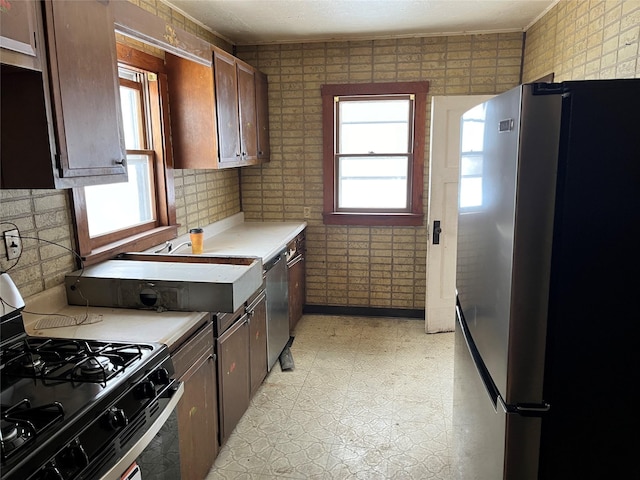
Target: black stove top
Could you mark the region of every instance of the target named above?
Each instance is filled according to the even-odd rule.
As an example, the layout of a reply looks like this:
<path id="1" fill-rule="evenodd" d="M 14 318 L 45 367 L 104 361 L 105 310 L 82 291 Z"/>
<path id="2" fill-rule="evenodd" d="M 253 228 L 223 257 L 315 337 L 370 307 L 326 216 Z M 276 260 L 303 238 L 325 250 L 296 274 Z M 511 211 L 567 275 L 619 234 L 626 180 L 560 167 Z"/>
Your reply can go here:
<path id="1" fill-rule="evenodd" d="M 30 478 L 26 474 L 52 460 L 60 449 L 73 443 L 99 416 L 104 428 L 96 430 L 106 436 L 118 426 L 126 427 L 126 418 L 117 418 L 128 408 L 127 415 L 132 416 L 145 404 L 138 405 L 133 399 L 145 397 L 132 390 L 143 388 L 149 383 L 153 395 L 153 383 L 147 378 L 152 370 L 158 368 L 170 358 L 166 346 L 159 344 L 131 344 L 119 342 L 32 337 L 12 334 L 12 338 L 2 341 L 0 349 L 0 377 L 1 465 L 4 478 Z M 171 365 L 170 372 L 161 367 L 160 380 L 168 383 L 168 376 L 173 373 Z"/>
<path id="2" fill-rule="evenodd" d="M 30 378 L 39 379 L 48 384 L 59 382 L 85 383 L 99 383 L 106 387 L 107 382 L 125 371 L 125 369 L 143 358 L 146 351 L 150 351 L 154 348 L 149 345 L 129 344 L 83 340 L 26 337 L 24 340 L 15 342 L 0 352 L 0 362 L 2 366 L 2 380 L 9 382 L 16 378 Z"/>

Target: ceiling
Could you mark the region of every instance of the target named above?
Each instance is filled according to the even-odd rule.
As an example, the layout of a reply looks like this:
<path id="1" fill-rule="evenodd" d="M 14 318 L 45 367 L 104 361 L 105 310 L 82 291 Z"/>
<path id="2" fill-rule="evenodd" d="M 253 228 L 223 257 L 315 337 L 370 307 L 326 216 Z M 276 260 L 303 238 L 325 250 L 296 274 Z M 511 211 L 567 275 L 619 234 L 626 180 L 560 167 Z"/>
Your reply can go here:
<path id="1" fill-rule="evenodd" d="M 451 34 L 486 33 L 524 31 L 559 0 L 162 0 L 235 45 L 386 38 Z"/>

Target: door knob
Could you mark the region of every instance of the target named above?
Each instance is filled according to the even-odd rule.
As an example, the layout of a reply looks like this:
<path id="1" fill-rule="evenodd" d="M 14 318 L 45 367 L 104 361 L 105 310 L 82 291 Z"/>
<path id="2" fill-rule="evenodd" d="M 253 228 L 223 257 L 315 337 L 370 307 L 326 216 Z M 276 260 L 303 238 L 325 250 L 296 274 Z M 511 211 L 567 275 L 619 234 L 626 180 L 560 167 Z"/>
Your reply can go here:
<path id="1" fill-rule="evenodd" d="M 440 243 L 440 234 L 442 233 L 442 229 L 440 225 L 441 221 L 434 221 L 433 228 L 433 236 L 432 234 L 433 240 L 433 244 L 436 245 Z"/>

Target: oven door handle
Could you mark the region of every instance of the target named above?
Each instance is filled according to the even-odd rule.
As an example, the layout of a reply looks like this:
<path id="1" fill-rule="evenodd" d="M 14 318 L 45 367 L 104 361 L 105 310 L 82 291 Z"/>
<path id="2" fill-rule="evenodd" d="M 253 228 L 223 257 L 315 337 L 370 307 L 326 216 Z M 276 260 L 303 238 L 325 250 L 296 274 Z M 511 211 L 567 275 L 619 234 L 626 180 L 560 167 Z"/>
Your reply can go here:
<path id="1" fill-rule="evenodd" d="M 165 423 L 175 408 L 184 393 L 184 386 L 183 382 L 175 382 L 178 386 L 175 390 L 169 401 L 152 425 L 124 456 L 100 479 L 103 480 L 120 480 L 122 475 L 129 467 L 140 455 L 150 443 Z"/>

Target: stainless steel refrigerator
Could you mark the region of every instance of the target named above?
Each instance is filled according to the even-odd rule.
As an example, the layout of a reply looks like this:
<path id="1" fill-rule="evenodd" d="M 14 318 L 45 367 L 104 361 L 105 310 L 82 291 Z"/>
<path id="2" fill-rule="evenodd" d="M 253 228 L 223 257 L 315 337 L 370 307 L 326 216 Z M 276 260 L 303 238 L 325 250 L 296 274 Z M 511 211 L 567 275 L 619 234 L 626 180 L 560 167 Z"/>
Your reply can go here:
<path id="1" fill-rule="evenodd" d="M 640 377 L 638 340 L 640 283 L 640 79 L 523 84 L 480 105 L 463 116 L 457 264 L 457 317 L 455 341 L 452 469 L 457 480 L 640 478 L 640 445 L 638 381 Z"/>

